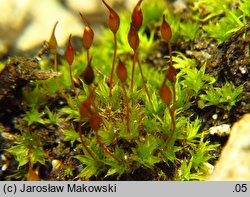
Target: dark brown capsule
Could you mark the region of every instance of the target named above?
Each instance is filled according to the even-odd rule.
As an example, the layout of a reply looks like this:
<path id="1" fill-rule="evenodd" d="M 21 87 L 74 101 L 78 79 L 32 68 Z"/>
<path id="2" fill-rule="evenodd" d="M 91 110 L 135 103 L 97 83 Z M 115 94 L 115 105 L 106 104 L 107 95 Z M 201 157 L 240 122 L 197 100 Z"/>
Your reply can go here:
<path id="1" fill-rule="evenodd" d="M 94 79 L 95 78 L 93 69 L 91 65 L 91 59 L 90 62 L 87 66 L 83 72 L 83 79 L 86 84 L 89 85 L 93 83 Z"/>

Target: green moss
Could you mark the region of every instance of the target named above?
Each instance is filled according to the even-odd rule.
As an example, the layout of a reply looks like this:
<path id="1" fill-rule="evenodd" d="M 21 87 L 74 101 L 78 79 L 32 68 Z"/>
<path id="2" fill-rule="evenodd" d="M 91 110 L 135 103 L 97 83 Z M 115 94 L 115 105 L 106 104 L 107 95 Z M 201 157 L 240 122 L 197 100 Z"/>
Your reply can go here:
<path id="1" fill-rule="evenodd" d="M 99 180 L 111 178 L 119 180 L 123 175 L 133 174 L 136 170 L 143 168 L 155 173 L 155 179 L 166 180 L 205 180 L 208 173 L 207 165 L 213 157 L 211 151 L 219 147 L 205 138 L 205 134 L 202 130 L 200 117 L 196 116 L 193 121 L 190 117 L 193 113 L 190 109 L 198 103 L 200 108 L 208 107 L 213 105 L 230 111 L 241 98 L 242 86 L 236 87 L 229 83 L 220 88 L 212 87 L 217 79 L 206 73 L 206 65 L 199 65 L 195 59 L 188 57 L 180 52 L 174 52 L 174 66 L 178 71 L 175 87 L 176 91 L 176 112 L 174 116 L 176 124 L 176 130 L 169 145 L 165 150 L 164 146 L 171 132 L 172 119 L 166 106 L 161 100 L 158 90 L 164 78 L 165 68 L 155 68 L 147 63 L 147 56 L 159 45 L 159 40 L 155 40 L 158 34 L 154 25 L 159 25 L 164 13 L 172 29 L 173 36 L 172 41 L 174 45 L 181 39 L 186 42 L 190 42 L 196 39 L 200 32 L 204 32 L 203 37 L 213 37 L 220 43 L 226 41 L 229 35 L 243 26 L 249 14 L 246 1 L 240 2 L 239 10 L 232 8 L 231 1 L 210 1 L 198 0 L 190 3 L 194 10 L 194 16 L 189 20 L 183 20 L 181 16 L 177 15 L 162 1 L 156 3 L 151 1 L 144 4 L 145 24 L 139 32 L 140 41 L 139 54 L 142 64 L 142 69 L 145 76 L 152 102 L 152 106 L 146 95 L 138 68 L 136 66 L 134 90 L 130 95 L 129 90 L 132 62 L 132 50 L 128 43 L 127 38 L 130 22 L 130 16 L 127 12 L 121 15 L 121 26 L 117 33 L 118 41 L 118 56 L 125 62 L 128 73 L 128 78 L 124 88 L 128 92 L 129 108 L 129 122 L 126 118 L 126 101 L 122 84 L 115 75 L 114 81 L 113 96 L 110 98 L 107 80 L 111 69 L 113 50 L 113 35 L 109 30 L 103 29 L 98 46 L 92 46 L 90 52 L 93 56 L 92 64 L 95 74 L 95 89 L 92 110 L 99 113 L 102 119 L 98 132 L 89 126 L 89 119 L 80 114 L 82 102 L 87 99 L 93 87 L 85 85 L 80 76 L 86 66 L 87 62 L 85 53 L 81 53 L 76 56 L 72 66 L 74 78 L 78 79 L 77 90 L 81 102 L 79 103 L 72 91 L 65 91 L 71 87 L 69 68 L 66 61 L 62 60 L 59 69 L 61 76 L 56 79 L 39 82 L 33 82 L 34 88 L 24 90 L 24 102 L 26 110 L 22 121 L 28 126 L 24 128 L 32 128 L 38 125 L 55 127 L 63 133 L 63 141 L 68 142 L 78 151 L 74 158 L 78 160 L 83 167 L 80 173 L 73 178 L 77 180 L 87 180 L 94 177 Z M 14 155 L 21 167 L 29 162 L 33 165 L 37 163 L 45 164 L 46 155 L 44 147 L 35 132 L 24 131 L 21 136 L 16 134 L 16 144 L 7 151 Z M 50 94 L 56 94 L 63 98 L 63 107 L 50 108 L 49 98 Z M 163 164 L 167 166 L 173 163 L 175 167 L 173 171 L 173 177 L 168 177 L 157 164 Z M 82 146 L 79 134 L 79 128 L 82 129 L 83 137 L 86 145 L 93 154 L 94 158 L 90 156 L 87 150 Z M 64 171 L 66 176 L 72 176 L 76 166 L 72 167 L 65 166 Z M 110 152 L 119 162 L 107 153 L 98 143 L 98 138 Z M 203 16 L 199 10 L 203 5 L 206 12 Z M 48 63 L 44 63 L 43 68 L 49 68 Z M 166 84 L 171 87 L 169 80 Z M 62 127 L 62 118 L 65 123 Z M 170 108 L 174 105 L 172 101 Z"/>
<path id="2" fill-rule="evenodd" d="M 18 165 L 19 167 L 24 166 L 24 165 L 29 163 L 32 166 L 36 163 L 38 162 L 42 164 L 45 164 L 45 153 L 42 147 L 42 144 L 40 140 L 38 135 L 36 133 L 32 133 L 28 131 L 24 131 L 21 135 L 15 135 L 15 141 L 16 145 L 8 149 L 8 153 L 9 152 L 14 155 L 17 161 L 18 161 Z"/>
<path id="3" fill-rule="evenodd" d="M 214 105 L 227 111 L 230 111 L 232 107 L 236 105 L 237 102 L 241 100 L 241 97 L 243 85 L 236 87 L 231 83 L 226 83 L 225 85 L 220 88 L 212 88 L 214 87 L 208 88 L 210 89 L 206 91 L 206 94 L 201 94 L 200 97 L 202 100 L 203 104 L 199 104 L 203 106 L 199 106 L 203 108 L 205 107 Z"/>

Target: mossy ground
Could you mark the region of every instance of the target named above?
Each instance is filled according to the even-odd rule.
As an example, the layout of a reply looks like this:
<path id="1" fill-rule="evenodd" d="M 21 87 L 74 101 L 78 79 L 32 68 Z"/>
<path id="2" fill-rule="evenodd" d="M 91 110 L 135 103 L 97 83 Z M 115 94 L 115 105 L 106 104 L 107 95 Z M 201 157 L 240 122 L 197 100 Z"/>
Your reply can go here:
<path id="1" fill-rule="evenodd" d="M 125 108 L 124 97 L 120 83 L 116 76 L 112 99 L 109 98 L 109 88 L 108 80 L 113 50 L 112 35 L 110 31 L 104 30 L 99 42 L 91 49 L 96 76 L 95 82 L 96 86 L 95 104 L 110 130 L 100 129 L 99 136 L 104 144 L 118 157 L 122 160 L 122 164 L 117 165 L 96 143 L 93 132 L 87 122 L 81 126 L 88 146 L 98 157 L 98 161 L 92 161 L 82 148 L 77 130 L 79 119 L 79 107 L 70 83 L 69 70 L 63 56 L 59 58 L 59 70 L 63 73 L 61 77 L 43 82 L 32 82 L 27 86 L 23 88 L 23 95 L 17 110 L 6 110 L 0 114 L 1 119 L 0 124 L 1 134 L 0 141 L 2 158 L 0 162 L 8 167 L 0 172 L 1 180 L 26 180 L 32 179 L 30 164 L 41 180 L 205 180 L 209 172 L 208 164 L 214 165 L 228 136 L 208 135 L 208 129 L 212 126 L 224 124 L 232 124 L 245 113 L 250 111 L 249 106 L 250 95 L 249 70 L 249 26 L 246 22 L 250 15 L 247 11 L 247 1 L 224 1 L 219 3 L 212 1 L 208 4 L 201 0 L 188 2 L 186 9 L 174 14 L 172 7 L 161 1 L 144 5 L 143 11 L 145 18 L 143 29 L 140 33 L 140 47 L 139 54 L 143 63 L 143 69 L 153 104 L 152 108 L 146 97 L 141 79 L 136 77 L 134 92 L 130 97 L 131 103 L 131 135 L 127 133 L 125 123 Z M 163 12 L 165 13 L 173 32 L 173 56 L 174 66 L 178 69 L 176 89 L 177 93 L 176 133 L 169 150 L 163 153 L 161 148 L 169 135 L 170 119 L 166 107 L 159 98 L 158 89 L 164 77 L 164 72 L 168 65 L 168 51 L 167 44 L 161 40 L 158 32 Z M 127 43 L 130 15 L 125 14 L 120 17 L 122 22 L 118 35 L 118 55 L 127 62 L 128 76 L 130 76 L 132 52 Z M 86 99 L 89 93 L 88 88 L 79 78 L 86 65 L 86 52 L 79 51 L 72 67 L 80 100 Z M 50 65 L 50 60 L 45 58 L 41 65 L 42 69 L 48 69 Z M 217 95 L 209 100 L 204 99 L 211 92 Z M 229 96 L 236 93 L 235 99 Z M 235 87 L 240 87 L 237 93 Z M 137 77 L 140 71 L 136 70 Z M 213 118 L 216 113 L 217 118 Z"/>

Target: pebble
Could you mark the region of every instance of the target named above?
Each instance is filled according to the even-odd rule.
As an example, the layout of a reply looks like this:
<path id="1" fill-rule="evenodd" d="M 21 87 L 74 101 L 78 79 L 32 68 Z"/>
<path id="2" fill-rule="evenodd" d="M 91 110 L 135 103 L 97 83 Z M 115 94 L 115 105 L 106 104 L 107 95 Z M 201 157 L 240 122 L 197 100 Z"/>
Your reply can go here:
<path id="1" fill-rule="evenodd" d="M 250 155 L 249 157 L 250 149 L 250 114 L 245 114 L 242 119 L 235 123 L 231 129 L 229 139 L 227 143 L 223 149 L 220 157 L 215 166 L 214 172 L 209 179 L 211 181 L 250 181 Z"/>
<path id="2" fill-rule="evenodd" d="M 62 164 L 62 161 L 60 160 L 55 159 L 53 160 L 52 161 L 52 169 L 55 170 L 59 168 Z"/>
<path id="3" fill-rule="evenodd" d="M 221 124 L 223 125 L 216 126 L 209 128 L 209 133 L 212 135 L 216 134 L 220 136 L 224 136 L 229 135 L 230 131 L 230 124 Z"/>

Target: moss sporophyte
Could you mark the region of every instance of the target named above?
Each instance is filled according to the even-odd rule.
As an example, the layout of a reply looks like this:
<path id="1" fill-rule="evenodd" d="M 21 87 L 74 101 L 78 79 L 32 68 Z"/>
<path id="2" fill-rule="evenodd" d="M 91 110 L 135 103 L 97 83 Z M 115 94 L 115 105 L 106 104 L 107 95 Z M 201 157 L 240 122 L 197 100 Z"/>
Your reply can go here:
<path id="1" fill-rule="evenodd" d="M 101 0 L 109 13 L 108 20 L 108 30 L 103 30 L 98 46 L 93 45 L 95 34 L 86 17 L 80 13 L 84 26 L 82 40 L 83 52 L 77 53 L 74 47 L 73 35 L 69 35 L 64 57 L 57 61 L 57 44 L 55 30 L 60 23 L 56 22 L 54 26 L 48 43 L 44 46 L 43 51 L 50 51 L 53 56 L 54 64 L 54 71 L 47 77 L 31 78 L 30 86 L 22 90 L 23 99 L 22 103 L 24 113 L 21 120 L 15 126 L 19 133 L 14 135 L 14 146 L 8 149 L 9 153 L 13 155 L 18 163 L 18 169 L 25 173 L 21 175 L 15 172 L 16 179 L 36 180 L 45 179 L 38 172 L 41 167 L 55 160 L 60 160 L 59 164 L 49 172 L 54 173 L 59 169 L 61 173 L 57 178 L 61 180 L 128 180 L 134 176 L 141 180 L 205 180 L 209 170 L 209 163 L 214 158 L 213 151 L 220 145 L 211 143 L 206 136 L 206 131 L 202 131 L 202 121 L 198 115 L 194 116 L 194 109 L 201 109 L 212 106 L 230 111 L 241 98 L 242 86 L 237 87 L 234 92 L 234 85 L 228 82 L 220 88 L 213 86 L 217 79 L 206 72 L 205 64 L 200 65 L 196 60 L 172 49 L 176 49 L 176 41 L 183 37 L 189 41 L 196 38 L 198 33 L 191 34 L 189 27 L 190 23 L 182 23 L 178 15 L 174 16 L 163 0 L 156 3 L 148 1 L 139 0 L 130 14 L 125 13 L 120 15 L 111 7 L 107 1 Z M 167 51 L 168 59 L 164 59 L 164 65 L 158 69 L 147 63 L 147 58 L 159 44 Z M 0 102 L 4 101 L 7 90 L 0 88 Z M 12 60 L 15 64 L 20 64 L 18 68 L 22 69 L 24 59 Z M 45 61 L 39 66 L 45 69 L 49 68 L 49 63 Z M 201 20 L 197 14 L 191 19 L 200 24 Z M 5 70 L 13 65 L 9 63 L 0 75 L 5 75 Z M 178 32 L 176 28 L 184 28 L 188 31 Z M 61 140 L 52 143 L 51 136 Z M 38 57 L 44 56 L 42 51 Z M 207 29 L 206 34 L 212 33 Z M 209 20 L 205 17 L 202 21 Z M 35 60 L 31 62 L 38 64 Z"/>

